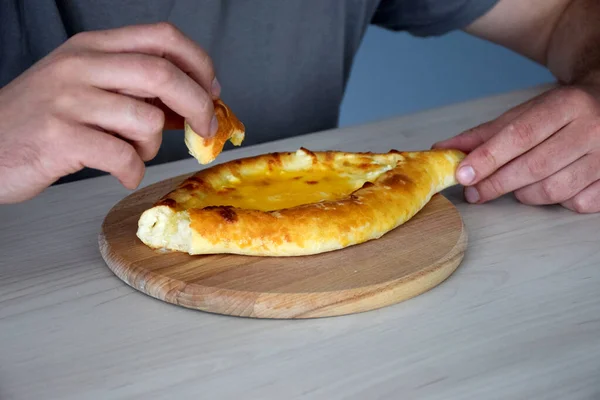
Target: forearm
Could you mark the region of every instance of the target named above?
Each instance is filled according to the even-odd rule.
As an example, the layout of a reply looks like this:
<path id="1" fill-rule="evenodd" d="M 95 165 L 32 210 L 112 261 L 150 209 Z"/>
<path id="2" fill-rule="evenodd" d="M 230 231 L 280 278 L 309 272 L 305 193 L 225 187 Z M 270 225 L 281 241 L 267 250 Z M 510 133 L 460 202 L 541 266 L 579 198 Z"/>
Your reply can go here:
<path id="1" fill-rule="evenodd" d="M 563 83 L 569 84 L 594 79 L 600 81 L 600 0 L 572 0 L 568 6 L 562 13 L 549 39 L 546 54 L 546 65 L 553 74 Z"/>
<path id="2" fill-rule="evenodd" d="M 466 28 L 466 32 L 508 48 L 545 66 L 563 83 L 581 82 L 600 69 L 600 0 L 501 0 L 493 9 Z"/>

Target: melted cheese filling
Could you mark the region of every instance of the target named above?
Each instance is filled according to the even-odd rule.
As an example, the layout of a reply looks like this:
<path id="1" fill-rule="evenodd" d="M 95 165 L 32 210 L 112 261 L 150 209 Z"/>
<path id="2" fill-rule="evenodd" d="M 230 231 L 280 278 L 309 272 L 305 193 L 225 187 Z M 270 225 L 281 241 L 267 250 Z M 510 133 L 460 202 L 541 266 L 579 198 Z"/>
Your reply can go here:
<path id="1" fill-rule="evenodd" d="M 362 187 L 365 182 L 374 180 L 392 166 L 374 165 L 369 170 L 354 174 L 341 174 L 330 171 L 312 171 L 308 173 L 284 171 L 257 176 L 245 176 L 242 181 L 232 176 L 214 191 L 199 193 L 194 194 L 195 199 L 201 207 L 214 206 L 227 206 L 264 211 L 272 211 L 325 201 L 336 201 L 347 197 L 353 192 Z"/>

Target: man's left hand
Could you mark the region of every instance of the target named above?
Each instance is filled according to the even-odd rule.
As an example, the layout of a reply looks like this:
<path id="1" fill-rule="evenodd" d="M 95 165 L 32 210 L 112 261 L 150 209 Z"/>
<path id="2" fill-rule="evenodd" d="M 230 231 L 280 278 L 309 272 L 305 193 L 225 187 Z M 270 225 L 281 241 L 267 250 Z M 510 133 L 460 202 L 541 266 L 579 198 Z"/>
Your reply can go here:
<path id="1" fill-rule="evenodd" d="M 456 148 L 468 153 L 457 171 L 457 178 L 465 187 L 465 198 L 472 203 L 483 203 L 512 192 L 521 203 L 532 205 L 559 204 L 578 213 L 591 213 L 600 212 L 600 85 L 587 84 L 575 86 L 562 86 L 545 93 L 508 111 L 496 119 L 483 124 L 433 146 L 435 148 Z"/>

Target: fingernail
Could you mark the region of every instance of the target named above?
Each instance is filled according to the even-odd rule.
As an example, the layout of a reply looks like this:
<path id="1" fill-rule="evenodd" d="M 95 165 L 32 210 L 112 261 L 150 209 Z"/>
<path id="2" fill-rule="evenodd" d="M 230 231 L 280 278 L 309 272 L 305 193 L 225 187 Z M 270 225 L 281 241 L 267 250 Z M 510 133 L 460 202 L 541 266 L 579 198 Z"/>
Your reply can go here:
<path id="1" fill-rule="evenodd" d="M 213 138 L 216 134 L 218 129 L 218 121 L 216 115 L 213 115 L 213 118 L 211 119 L 210 126 L 209 136 Z"/>
<path id="2" fill-rule="evenodd" d="M 470 166 L 466 166 L 460 167 L 457 173 L 457 179 L 461 185 L 467 185 L 471 183 L 475 178 L 475 173 L 474 169 Z"/>
<path id="3" fill-rule="evenodd" d="M 212 82 L 211 91 L 212 95 L 217 98 L 220 96 L 221 90 L 221 86 L 216 77 L 215 77 Z"/>
<path id="4" fill-rule="evenodd" d="M 477 203 L 480 199 L 479 193 L 475 187 L 466 187 L 465 190 L 464 194 L 467 201 L 467 202 L 472 203 Z"/>

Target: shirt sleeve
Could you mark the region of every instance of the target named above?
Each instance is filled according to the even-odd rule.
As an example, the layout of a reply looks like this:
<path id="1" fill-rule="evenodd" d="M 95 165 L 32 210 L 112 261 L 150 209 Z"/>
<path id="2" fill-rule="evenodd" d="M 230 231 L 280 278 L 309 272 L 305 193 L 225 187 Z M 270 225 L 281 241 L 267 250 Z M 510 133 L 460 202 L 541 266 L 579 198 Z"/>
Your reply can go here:
<path id="1" fill-rule="evenodd" d="M 372 19 L 371 23 L 386 29 L 397 31 L 406 31 L 415 36 L 425 37 L 442 35 L 451 31 L 464 28 L 494 7 L 501 0 L 381 0 L 379 5 Z"/>

